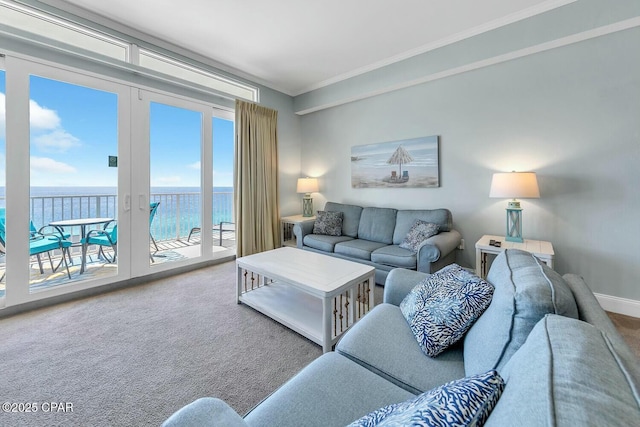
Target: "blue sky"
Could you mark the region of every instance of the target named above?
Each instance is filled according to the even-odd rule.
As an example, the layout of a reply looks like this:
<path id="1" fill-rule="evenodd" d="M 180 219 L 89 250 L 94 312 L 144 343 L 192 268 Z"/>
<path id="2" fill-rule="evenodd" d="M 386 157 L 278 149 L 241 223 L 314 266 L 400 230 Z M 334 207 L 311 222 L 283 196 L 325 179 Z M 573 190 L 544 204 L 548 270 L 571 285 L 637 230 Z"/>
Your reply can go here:
<path id="1" fill-rule="evenodd" d="M 117 154 L 117 95 L 110 93 L 31 75 L 30 83 L 31 159 L 31 186 L 117 186 L 117 169 L 108 167 L 108 156 Z M 151 109 L 151 186 L 195 187 L 200 185 L 200 113 L 152 102 Z M 213 125 L 214 161 L 214 186 L 232 186 L 233 154 L 233 122 L 216 118 L 206 120 Z M 4 104 L 5 83 L 4 72 L 0 72 L 0 168 L 4 171 L 5 140 L 4 135 Z M 4 173 L 0 174 L 1 185 L 4 185 Z"/>

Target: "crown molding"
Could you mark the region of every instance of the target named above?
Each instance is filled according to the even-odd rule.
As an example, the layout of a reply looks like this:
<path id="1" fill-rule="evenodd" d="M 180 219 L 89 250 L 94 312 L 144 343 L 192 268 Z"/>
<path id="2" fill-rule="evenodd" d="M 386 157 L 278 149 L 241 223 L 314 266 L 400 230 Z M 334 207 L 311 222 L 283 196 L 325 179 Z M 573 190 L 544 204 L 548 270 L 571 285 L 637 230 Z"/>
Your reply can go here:
<path id="1" fill-rule="evenodd" d="M 356 95 L 302 110 L 294 111 L 299 115 L 303 115 L 352 102 L 376 96 L 425 83 L 456 75 L 494 65 L 557 48 L 637 27 L 640 27 L 640 16 L 621 21 L 543 43 L 467 64 L 424 76 L 419 78 Z"/>
<path id="2" fill-rule="evenodd" d="M 549 0 L 535 6 L 519 11 L 489 22 L 441 39 L 436 41 L 371 64 L 317 83 L 293 92 L 293 97 L 334 84 L 384 67 L 410 58 L 481 34 L 531 17 L 577 1 L 578 0 Z"/>

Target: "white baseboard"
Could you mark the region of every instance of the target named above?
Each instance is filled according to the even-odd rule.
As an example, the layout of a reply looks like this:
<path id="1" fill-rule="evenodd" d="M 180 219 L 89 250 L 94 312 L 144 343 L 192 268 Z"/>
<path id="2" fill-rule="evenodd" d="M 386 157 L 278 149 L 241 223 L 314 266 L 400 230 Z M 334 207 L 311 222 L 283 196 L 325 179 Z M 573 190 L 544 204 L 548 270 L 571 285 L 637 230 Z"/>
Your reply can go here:
<path id="1" fill-rule="evenodd" d="M 595 293 L 596 298 L 604 310 L 607 311 L 625 315 L 640 318 L 640 301 L 602 294 Z"/>

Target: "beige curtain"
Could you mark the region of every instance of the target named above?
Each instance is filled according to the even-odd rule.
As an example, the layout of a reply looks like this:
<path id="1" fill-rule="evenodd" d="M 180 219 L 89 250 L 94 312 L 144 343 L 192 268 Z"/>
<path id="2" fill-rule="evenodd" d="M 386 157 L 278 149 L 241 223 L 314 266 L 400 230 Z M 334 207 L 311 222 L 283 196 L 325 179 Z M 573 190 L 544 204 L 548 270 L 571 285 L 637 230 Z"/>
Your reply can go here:
<path id="1" fill-rule="evenodd" d="M 235 163 L 234 174 L 235 188 L 234 195 L 237 251 L 238 257 L 273 249 L 280 246 L 280 219 L 278 201 L 277 111 L 251 103 L 237 100 L 235 107 Z"/>

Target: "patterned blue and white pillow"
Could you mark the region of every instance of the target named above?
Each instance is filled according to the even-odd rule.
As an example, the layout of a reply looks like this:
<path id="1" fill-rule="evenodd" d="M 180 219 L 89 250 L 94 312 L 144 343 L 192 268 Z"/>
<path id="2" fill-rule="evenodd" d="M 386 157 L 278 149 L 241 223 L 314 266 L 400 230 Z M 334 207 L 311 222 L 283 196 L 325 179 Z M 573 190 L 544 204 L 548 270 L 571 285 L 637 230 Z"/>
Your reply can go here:
<path id="1" fill-rule="evenodd" d="M 494 286 L 456 264 L 452 264 L 431 275 L 413 288 L 400 304 L 401 311 L 407 321 L 423 352 L 429 356 L 434 357 L 462 338 L 471 326 L 490 304 L 494 290 Z"/>
<path id="2" fill-rule="evenodd" d="M 416 253 L 425 240 L 439 233 L 439 226 L 436 224 L 417 219 L 399 246 L 401 248 L 408 249 L 415 253 Z"/>
<path id="3" fill-rule="evenodd" d="M 393 404 L 379 409 L 351 423 L 348 427 L 399 426 L 473 426 L 478 427 L 483 425 L 497 402 L 505 386 L 504 381 L 496 371 L 492 370 L 485 373 L 453 381 L 431 390 L 404 402 Z"/>
<path id="4" fill-rule="evenodd" d="M 343 212 L 323 211 L 317 211 L 317 215 L 313 229 L 313 234 L 340 236 L 342 232 Z"/>

